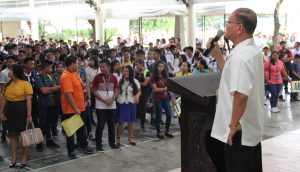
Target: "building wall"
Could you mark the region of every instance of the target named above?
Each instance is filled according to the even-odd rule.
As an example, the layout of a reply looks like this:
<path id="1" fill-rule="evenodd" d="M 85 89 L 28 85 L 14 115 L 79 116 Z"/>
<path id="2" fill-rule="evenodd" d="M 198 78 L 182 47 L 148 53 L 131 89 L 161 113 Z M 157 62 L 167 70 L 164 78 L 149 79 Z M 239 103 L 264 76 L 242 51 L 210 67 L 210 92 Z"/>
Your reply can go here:
<path id="1" fill-rule="evenodd" d="M 17 37 L 19 34 L 21 27 L 21 22 L 19 21 L 6 21 L 4 22 L 0 22 L 0 33 L 2 33 L 3 37 Z"/>

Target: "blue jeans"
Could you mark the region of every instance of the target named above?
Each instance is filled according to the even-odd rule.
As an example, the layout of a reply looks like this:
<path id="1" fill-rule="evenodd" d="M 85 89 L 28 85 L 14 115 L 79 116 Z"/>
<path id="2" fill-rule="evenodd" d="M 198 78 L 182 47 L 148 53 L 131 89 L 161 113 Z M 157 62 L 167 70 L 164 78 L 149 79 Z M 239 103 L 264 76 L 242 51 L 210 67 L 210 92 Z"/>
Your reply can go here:
<path id="1" fill-rule="evenodd" d="M 157 134 L 160 134 L 161 130 L 160 132 L 160 125 L 161 117 L 163 109 L 164 109 L 164 110 L 166 114 L 166 124 L 165 133 L 168 133 L 169 131 L 171 120 L 171 110 L 170 101 L 168 100 L 159 100 L 159 101 L 155 103 L 156 107 L 155 125 L 156 126 Z"/>
<path id="2" fill-rule="evenodd" d="M 270 84 L 270 90 L 271 96 L 270 100 L 271 108 L 273 108 L 277 106 L 277 102 L 279 95 L 282 85 L 283 84 Z"/>

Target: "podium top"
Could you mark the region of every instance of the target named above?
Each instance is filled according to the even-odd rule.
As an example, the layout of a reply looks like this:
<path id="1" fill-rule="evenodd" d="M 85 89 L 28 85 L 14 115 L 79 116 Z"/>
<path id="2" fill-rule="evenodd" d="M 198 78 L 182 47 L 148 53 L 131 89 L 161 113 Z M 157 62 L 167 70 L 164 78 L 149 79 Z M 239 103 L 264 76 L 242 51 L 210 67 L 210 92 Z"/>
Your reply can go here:
<path id="1" fill-rule="evenodd" d="M 216 73 L 212 73 L 210 74 L 206 74 L 194 76 L 190 76 L 178 77 L 170 78 L 168 81 L 168 90 L 184 97 L 188 98 L 193 99 L 193 96 L 200 97 L 204 98 L 205 97 L 215 96 L 219 87 L 220 79 L 221 75 Z"/>

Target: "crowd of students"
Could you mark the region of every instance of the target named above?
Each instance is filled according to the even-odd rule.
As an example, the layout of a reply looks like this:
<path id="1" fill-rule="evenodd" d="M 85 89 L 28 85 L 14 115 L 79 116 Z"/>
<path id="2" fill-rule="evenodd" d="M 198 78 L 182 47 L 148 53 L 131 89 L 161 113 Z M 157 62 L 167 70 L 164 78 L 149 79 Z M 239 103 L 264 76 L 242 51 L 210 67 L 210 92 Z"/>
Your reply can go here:
<path id="1" fill-rule="evenodd" d="M 194 47 L 185 47 L 181 52 L 181 45 L 172 41 L 168 44 L 160 45 L 156 43 L 155 47 L 151 42 L 146 48 L 139 44 L 127 46 L 121 41 L 113 48 L 92 41 L 88 44 L 84 42 L 69 42 L 49 40 L 22 42 L 16 42 L 12 39 L 8 39 L 0 46 L 0 66 L 2 70 L 0 74 L 0 82 L 2 99 L 0 108 L 2 125 L 2 131 L 1 140 L 10 139 L 12 150 L 11 168 L 16 167 L 18 138 L 21 131 L 25 130 L 27 124 L 33 123 L 35 127 L 40 127 L 47 141 L 37 145 L 37 151 L 43 151 L 45 147 L 58 148 L 62 145 L 56 144 L 53 138 L 59 134 L 58 123 L 80 113 L 85 125 L 76 132 L 78 147 L 85 153 L 90 154 L 94 152 L 89 146 L 89 141 L 95 141 L 97 151 L 103 151 L 102 142 L 102 134 L 106 123 L 107 124 L 109 145 L 112 149 L 120 148 L 122 132 L 126 126 L 128 133 L 128 144 L 136 145 L 134 130 L 137 118 L 140 122 L 140 130 L 145 133 L 146 114 L 147 108 L 150 107 L 151 125 L 155 126 L 157 138 L 162 139 L 166 137 L 173 138 L 174 136 L 170 130 L 171 118 L 176 115 L 172 107 L 176 102 L 176 95 L 168 91 L 167 82 L 169 77 L 178 77 L 207 74 L 213 72 L 219 72 L 218 66 L 213 57 L 205 57 L 201 54 L 205 51 L 198 45 Z M 285 92 L 289 94 L 287 85 L 288 81 L 300 79 L 300 43 L 296 42 L 293 51 L 286 48 L 286 42 L 282 41 L 280 50 L 269 53 L 269 47 L 263 48 L 262 55 L 264 59 L 266 98 L 271 93 L 270 103 L 272 112 L 279 112 L 276 99 L 281 98 L 281 89 L 285 84 Z M 68 155 L 71 159 L 76 158 L 75 150 L 76 146 L 74 136 L 68 137 L 66 135 Z M 27 161 L 27 149 L 23 147 L 20 168 L 26 167 Z M 160 128 L 162 122 L 161 117 L 164 112 L 166 116 L 164 131 Z M 299 101 L 296 93 L 291 93 L 291 102 Z M 92 133 L 92 124 L 96 125 L 95 133 Z M 94 112 L 96 114 L 97 123 L 93 117 Z"/>
<path id="2" fill-rule="evenodd" d="M 124 126 L 128 131 L 128 144 L 136 145 L 134 132 L 135 122 L 139 119 L 141 131 L 145 133 L 146 114 L 147 108 L 150 104 L 151 123 L 156 129 L 157 138 L 162 139 L 166 137 L 171 138 L 175 137 L 170 130 L 171 118 L 176 115 L 171 105 L 176 103 L 174 94 L 167 90 L 167 78 L 172 77 L 204 74 L 215 71 L 216 63 L 212 58 L 202 57 L 203 48 L 184 47 L 182 52 L 180 45 L 171 43 L 167 45 L 155 46 L 151 43 L 145 48 L 138 44 L 127 46 L 121 41 L 114 49 L 104 45 L 100 46 L 98 42 L 81 43 L 49 40 L 22 42 L 16 42 L 12 39 L 8 39 L 0 46 L 0 66 L 2 70 L 0 74 L 0 83 L 2 95 L 2 102 L 0 107 L 2 126 L 1 140 L 6 141 L 9 137 L 12 149 L 12 159 L 9 167 L 16 167 L 18 138 L 28 125 L 34 124 L 35 127 L 40 127 L 45 138 L 45 143 L 41 143 L 36 146 L 38 151 L 43 151 L 45 147 L 58 148 L 62 146 L 56 143 L 54 137 L 59 135 L 58 123 L 67 119 L 79 113 L 85 125 L 76 131 L 78 148 L 89 155 L 94 152 L 89 145 L 88 140 L 95 141 L 97 151 L 103 151 L 102 142 L 102 134 L 106 123 L 108 127 L 108 134 L 109 146 L 113 149 L 119 148 Z M 71 159 L 76 158 L 74 135 L 70 137 L 66 136 L 68 155 Z M 24 168 L 27 164 L 27 150 L 24 146 L 20 167 Z M 166 115 L 165 130 L 161 130 L 160 126 L 162 122 L 161 117 L 164 111 Z M 95 133 L 92 133 L 93 122 L 96 126 Z M 92 118 L 95 111 L 97 122 Z"/>

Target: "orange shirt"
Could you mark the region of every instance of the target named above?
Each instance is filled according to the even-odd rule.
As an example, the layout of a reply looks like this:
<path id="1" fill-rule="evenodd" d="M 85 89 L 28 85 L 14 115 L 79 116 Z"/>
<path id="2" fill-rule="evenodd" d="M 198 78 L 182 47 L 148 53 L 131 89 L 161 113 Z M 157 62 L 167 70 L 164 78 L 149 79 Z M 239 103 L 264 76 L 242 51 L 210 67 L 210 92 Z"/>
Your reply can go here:
<path id="1" fill-rule="evenodd" d="M 61 78 L 60 82 L 61 90 L 61 102 L 62 110 L 63 114 L 74 114 L 75 112 L 70 105 L 67 100 L 65 95 L 63 94 L 67 93 L 71 93 L 75 102 L 75 103 L 80 110 L 81 112 L 85 111 L 85 105 L 84 96 L 83 83 L 80 77 L 76 72 L 72 73 L 67 70 L 65 70 L 62 75 Z"/>

